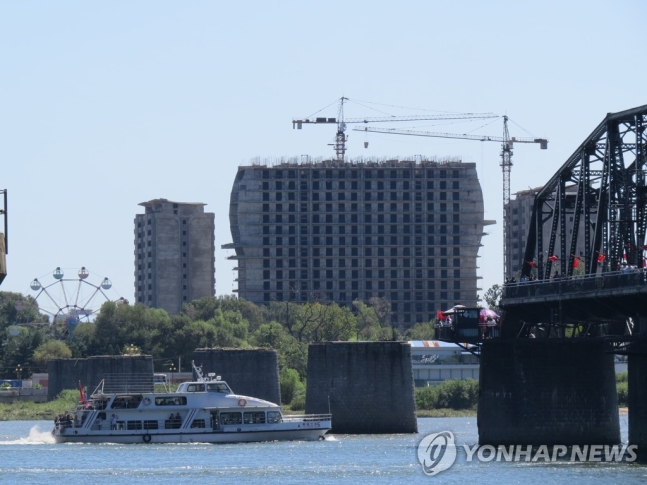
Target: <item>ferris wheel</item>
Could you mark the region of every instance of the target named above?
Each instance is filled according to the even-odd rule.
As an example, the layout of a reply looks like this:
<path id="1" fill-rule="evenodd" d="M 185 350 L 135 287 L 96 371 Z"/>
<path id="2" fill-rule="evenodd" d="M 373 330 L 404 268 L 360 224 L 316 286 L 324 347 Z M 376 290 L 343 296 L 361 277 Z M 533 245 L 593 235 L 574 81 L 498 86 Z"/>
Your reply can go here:
<path id="1" fill-rule="evenodd" d="M 77 325 L 84 321 L 91 321 L 92 317 L 97 313 L 104 302 L 111 301 L 106 292 L 112 288 L 112 283 L 106 276 L 97 285 L 88 279 L 90 275 L 89 271 L 84 267 L 79 270 L 76 278 L 66 278 L 64 271 L 58 266 L 52 273 L 53 281 L 43 284 L 37 277 L 30 283 L 30 289 L 37 293 L 34 298 L 40 312 L 46 313 L 50 319 L 50 324 L 54 325 L 56 334 L 63 336 L 74 331 Z M 118 301 L 126 301 L 121 297 Z"/>

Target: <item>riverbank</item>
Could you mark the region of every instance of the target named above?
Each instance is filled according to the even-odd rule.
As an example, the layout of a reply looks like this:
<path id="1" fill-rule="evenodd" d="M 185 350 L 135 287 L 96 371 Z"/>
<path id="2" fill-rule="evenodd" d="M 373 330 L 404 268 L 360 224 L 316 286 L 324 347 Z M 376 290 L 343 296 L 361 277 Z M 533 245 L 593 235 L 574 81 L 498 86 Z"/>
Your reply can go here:
<path id="1" fill-rule="evenodd" d="M 45 403 L 27 402 L 17 402 L 10 404 L 0 403 L 0 421 L 28 420 L 52 420 L 57 416 L 75 408 L 78 403 L 79 397 L 79 392 L 75 390 L 68 390 L 62 392 L 57 399 Z"/>
<path id="2" fill-rule="evenodd" d="M 476 409 L 462 409 L 458 410 L 449 408 L 441 408 L 439 409 L 426 409 L 416 410 L 416 416 L 419 418 L 426 418 L 430 417 L 435 418 L 460 417 L 476 417 L 477 413 Z"/>
<path id="3" fill-rule="evenodd" d="M 11 404 L 0 404 L 0 421 L 16 421 L 20 420 L 24 421 L 35 420 L 52 420 L 59 415 L 74 408 L 78 402 L 78 391 L 71 390 L 69 391 L 64 391 L 58 399 L 45 403 L 24 402 Z M 426 418 L 431 417 L 436 418 L 459 417 L 476 417 L 477 413 L 477 409 L 460 409 L 442 408 L 440 409 L 425 409 L 417 410 L 416 414 L 418 418 Z M 619 416 L 628 416 L 628 408 L 624 407 L 619 407 Z M 291 413 L 286 408 L 286 414 Z"/>

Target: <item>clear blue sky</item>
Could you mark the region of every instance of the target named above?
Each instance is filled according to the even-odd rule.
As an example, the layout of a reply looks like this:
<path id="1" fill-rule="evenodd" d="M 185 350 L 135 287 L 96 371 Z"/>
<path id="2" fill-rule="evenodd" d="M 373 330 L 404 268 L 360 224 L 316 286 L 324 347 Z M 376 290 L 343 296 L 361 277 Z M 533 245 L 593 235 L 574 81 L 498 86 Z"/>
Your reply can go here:
<path id="1" fill-rule="evenodd" d="M 85 265 L 97 282 L 107 275 L 114 283 L 113 295 L 134 298 L 133 217 L 144 210 L 136 204 L 154 198 L 207 203 L 206 210 L 216 213 L 216 293 L 230 294 L 234 284 L 233 265 L 220 245 L 231 241 L 228 217 L 229 195 L 237 167 L 255 157 L 332 156 L 333 126 L 307 126 L 301 131 L 292 130 L 291 118 L 308 116 L 341 96 L 390 106 L 377 106 L 388 114 L 423 114 L 392 107 L 399 106 L 435 111 L 507 113 L 513 121 L 534 135 L 550 138 L 547 152 L 534 145 L 518 145 L 513 155 L 512 192 L 544 184 L 607 113 L 646 104 L 643 34 L 647 5 L 643 0 L 544 2 L 492 1 L 381 1 L 275 2 L 157 1 L 91 2 L 0 2 L 0 187 L 9 189 L 9 274 L 0 289 L 30 293 L 29 284 L 34 277 L 50 283 L 52 270 L 59 265 L 72 274 Z M 348 156 L 457 156 L 476 164 L 485 195 L 486 218 L 498 220 L 484 239 L 480 262 L 483 291 L 502 280 L 500 146 L 496 143 L 374 135 L 365 151 L 365 135 L 350 131 Z M 346 117 L 380 115 L 351 102 Z M 416 124 L 418 129 L 462 132 L 468 127 Z M 499 120 L 479 132 L 501 136 Z M 528 136 L 517 125 L 511 124 L 511 136 Z M 325 114 L 336 117 L 334 104 Z"/>

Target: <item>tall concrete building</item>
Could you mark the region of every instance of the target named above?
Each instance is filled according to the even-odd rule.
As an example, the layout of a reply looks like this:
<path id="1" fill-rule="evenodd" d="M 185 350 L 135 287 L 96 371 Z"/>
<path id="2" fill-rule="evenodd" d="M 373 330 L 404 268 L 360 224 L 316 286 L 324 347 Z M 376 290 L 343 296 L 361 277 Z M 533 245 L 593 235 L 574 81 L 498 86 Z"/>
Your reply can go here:
<path id="1" fill-rule="evenodd" d="M 506 246 L 507 253 L 506 258 L 508 268 L 506 268 L 506 276 L 518 278 L 522 267 L 524 254 L 526 246 L 530 222 L 532 214 L 535 196 L 540 191 L 542 187 L 517 192 L 514 199 L 510 199 L 508 208 L 510 220 L 510 226 L 508 229 L 508 243 Z"/>
<path id="2" fill-rule="evenodd" d="M 204 213 L 204 203 L 184 203 L 169 201 L 165 199 L 155 199 L 138 204 L 145 207 L 145 213 L 135 215 L 135 294 L 137 303 L 166 310 L 170 315 L 179 313 L 183 304 L 202 297 L 215 295 L 215 234 L 214 213 Z"/>
<path id="3" fill-rule="evenodd" d="M 283 163 L 272 166 L 259 165 L 240 166 L 231 192 L 230 219 L 233 242 L 222 247 L 234 250 L 237 263 L 239 296 L 255 303 L 266 304 L 275 301 L 320 301 L 351 305 L 354 300 L 367 301 L 376 296 L 390 300 L 392 322 L 404 328 L 416 322 L 425 322 L 435 318 L 437 309 L 446 309 L 456 304 L 473 305 L 477 303 L 477 258 L 484 226 L 482 193 L 474 165 L 454 159 L 441 161 L 418 158 L 418 160 L 395 160 L 353 163 L 336 161 Z"/>
<path id="4" fill-rule="evenodd" d="M 507 276 L 518 278 L 522 268 L 535 197 L 542 187 L 516 192 L 515 197 L 509 201 L 510 224 L 508 245 L 506 246 L 508 267 L 506 272 Z M 573 233 L 574 218 L 572 211 L 576 204 L 577 186 L 566 187 L 566 211 L 568 215 L 566 231 L 567 244 L 570 244 Z M 585 224 L 582 219 L 579 226 L 578 241 L 575 255 L 583 261 L 585 260 L 584 249 L 584 234 Z M 547 251 L 551 235 L 551 228 L 548 221 L 543 225 L 543 246 Z M 561 254 L 560 238 L 556 236 L 554 254 Z M 555 262 L 554 271 L 559 270 L 560 264 Z M 595 210 L 592 215 L 593 223 L 596 219 Z M 545 261 L 551 254 L 544 254 Z M 561 228 L 557 227 L 558 235 Z"/>

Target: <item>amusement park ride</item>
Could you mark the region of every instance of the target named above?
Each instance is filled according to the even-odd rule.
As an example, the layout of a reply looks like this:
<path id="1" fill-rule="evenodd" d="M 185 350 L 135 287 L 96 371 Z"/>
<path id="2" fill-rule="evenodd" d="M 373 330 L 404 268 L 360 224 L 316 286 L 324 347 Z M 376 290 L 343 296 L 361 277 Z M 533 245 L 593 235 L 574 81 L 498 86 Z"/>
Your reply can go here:
<path id="1" fill-rule="evenodd" d="M 72 332 L 79 323 L 90 321 L 99 310 L 103 303 L 111 300 L 106 292 L 112 288 L 112 283 L 106 276 L 98 285 L 89 280 L 90 273 L 84 266 L 79 270 L 76 278 L 66 278 L 63 269 L 58 267 L 52 273 L 53 281 L 43 283 L 36 277 L 30 284 L 30 288 L 37 294 L 28 302 L 20 301 L 16 306 L 16 310 L 20 312 L 30 305 L 34 305 L 37 311 L 47 315 L 49 321 L 43 325 L 49 326 L 53 338 L 64 338 Z M 118 303 L 125 302 L 124 298 L 117 298 Z M 40 325 L 42 324 L 26 323 L 21 325 Z"/>

